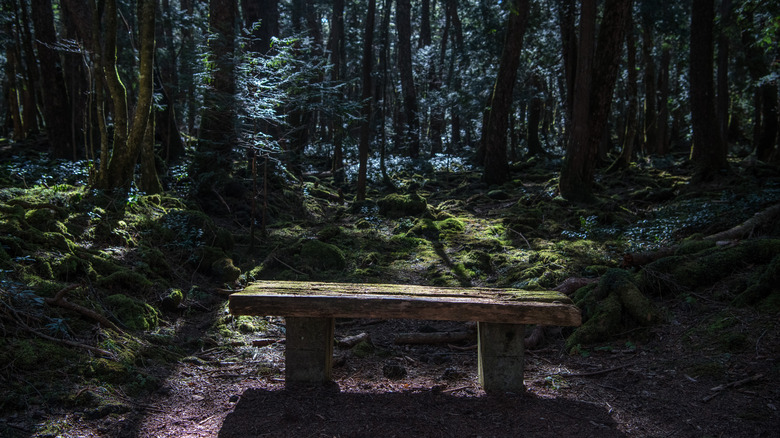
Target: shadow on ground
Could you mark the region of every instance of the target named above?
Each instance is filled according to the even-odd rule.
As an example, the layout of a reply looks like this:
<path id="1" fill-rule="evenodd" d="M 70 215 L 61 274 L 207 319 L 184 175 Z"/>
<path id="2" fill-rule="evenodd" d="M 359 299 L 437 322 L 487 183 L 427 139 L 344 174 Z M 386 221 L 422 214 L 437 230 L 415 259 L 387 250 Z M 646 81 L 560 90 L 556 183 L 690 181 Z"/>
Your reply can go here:
<path id="1" fill-rule="evenodd" d="M 545 437 L 576 436 L 581 437 L 623 437 L 616 424 L 605 409 L 591 404 L 563 399 L 545 399 L 532 394 L 498 396 L 462 397 L 430 391 L 395 393 L 340 393 L 337 388 L 295 388 L 281 390 L 247 389 L 233 411 L 227 415 L 218 436 L 224 438 L 268 436 L 392 437 L 410 437 L 414 436 L 441 437 L 459 436 L 508 437 L 526 436 Z"/>

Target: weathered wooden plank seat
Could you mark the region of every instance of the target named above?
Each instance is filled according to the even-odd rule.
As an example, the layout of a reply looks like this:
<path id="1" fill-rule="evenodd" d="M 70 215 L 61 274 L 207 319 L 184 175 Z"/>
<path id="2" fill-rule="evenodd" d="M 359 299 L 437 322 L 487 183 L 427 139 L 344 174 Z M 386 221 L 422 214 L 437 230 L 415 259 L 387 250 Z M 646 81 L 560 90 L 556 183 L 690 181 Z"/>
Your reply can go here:
<path id="1" fill-rule="evenodd" d="M 229 295 L 229 309 L 234 315 L 284 316 L 286 324 L 286 367 L 285 378 L 288 383 L 311 383 L 331 380 L 335 318 L 417 319 L 428 320 L 478 321 L 478 377 L 485 391 L 506 391 L 517 392 L 523 390 L 524 346 L 523 342 L 525 324 L 567 326 L 581 325 L 581 313 L 567 296 L 555 291 L 530 291 L 511 289 L 437 287 L 410 285 L 327 283 L 319 282 L 258 281 L 250 284 L 245 290 Z"/>

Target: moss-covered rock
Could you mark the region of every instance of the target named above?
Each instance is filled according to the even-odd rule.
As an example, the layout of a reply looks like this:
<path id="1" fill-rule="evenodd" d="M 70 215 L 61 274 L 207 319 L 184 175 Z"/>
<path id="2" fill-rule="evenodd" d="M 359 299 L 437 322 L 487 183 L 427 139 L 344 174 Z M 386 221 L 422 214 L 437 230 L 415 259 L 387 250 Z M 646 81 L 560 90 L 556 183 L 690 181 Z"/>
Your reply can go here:
<path id="1" fill-rule="evenodd" d="M 391 194 L 378 201 L 379 213 L 384 216 L 392 218 L 398 218 L 408 216 L 417 216 L 427 212 L 427 201 L 416 193 L 411 193 L 406 195 L 396 194 Z"/>
<path id="2" fill-rule="evenodd" d="M 131 330 L 149 330 L 154 328 L 158 325 L 159 319 L 159 314 L 158 310 L 146 303 L 123 294 L 116 294 L 106 297 L 105 302 L 112 309 L 114 314 L 121 323 Z"/>
<path id="3" fill-rule="evenodd" d="M 330 244 L 317 240 L 307 240 L 301 247 L 300 256 L 302 261 L 309 267 L 318 270 L 343 270 L 346 266 L 346 260 L 343 251 L 335 245 Z"/>
<path id="4" fill-rule="evenodd" d="M 232 259 L 224 257 L 213 262 L 210 269 L 216 278 L 225 283 L 231 283 L 237 280 L 241 274 L 241 269 L 235 266 Z"/>

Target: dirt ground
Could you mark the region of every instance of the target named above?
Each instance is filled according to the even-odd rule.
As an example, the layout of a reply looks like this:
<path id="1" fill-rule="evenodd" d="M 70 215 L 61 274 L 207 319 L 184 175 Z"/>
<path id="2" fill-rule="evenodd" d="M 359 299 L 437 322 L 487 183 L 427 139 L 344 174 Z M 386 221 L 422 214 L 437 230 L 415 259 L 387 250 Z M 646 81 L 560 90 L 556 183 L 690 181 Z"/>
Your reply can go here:
<path id="1" fill-rule="evenodd" d="M 696 306 L 672 305 L 668 321 L 653 328 L 644 341 L 636 341 L 630 333 L 612 344 L 593 346 L 573 356 L 562 352 L 563 334 L 551 331 L 544 346 L 526 352 L 525 394 L 486 395 L 477 384 L 475 339 L 452 345 L 393 345 L 393 335 L 400 332 L 465 330 L 466 324 L 422 321 L 343 321 L 337 324 L 337 338 L 367 332 L 376 348 L 363 358 L 352 350 L 337 349 L 332 386 L 286 388 L 284 382 L 283 320 L 274 319 L 267 333 L 255 333 L 249 338 L 276 341 L 264 347 L 242 347 L 245 358 L 237 361 L 234 353 L 214 347 L 186 360 L 166 377 L 165 384 L 147 400 L 126 400 L 131 407 L 94 420 L 82 412 L 62 412 L 63 421 L 70 423 L 70 432 L 62 436 L 127 437 L 409 437 L 413 436 L 536 437 L 764 437 L 777 436 L 780 420 L 780 364 L 778 360 L 780 336 L 776 317 L 747 310 L 736 311 L 713 302 Z M 713 316 L 726 313 L 734 320 L 727 332 L 746 331 L 750 341 L 728 353 L 699 327 L 712 327 Z M 389 364 L 406 371 L 406 376 L 390 379 L 382 371 Z"/>

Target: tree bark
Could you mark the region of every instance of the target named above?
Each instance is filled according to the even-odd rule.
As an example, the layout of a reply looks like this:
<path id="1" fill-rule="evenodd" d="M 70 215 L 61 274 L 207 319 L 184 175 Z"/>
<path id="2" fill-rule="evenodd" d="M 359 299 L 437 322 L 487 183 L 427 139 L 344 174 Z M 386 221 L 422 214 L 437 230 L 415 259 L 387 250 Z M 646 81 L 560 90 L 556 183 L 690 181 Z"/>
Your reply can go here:
<path id="1" fill-rule="evenodd" d="M 728 168 L 725 143 L 720 135 L 715 108 L 714 83 L 713 76 L 713 37 L 714 15 L 714 0 L 693 0 L 692 7 L 690 53 L 690 85 L 693 134 L 694 143 L 691 156 L 695 169 L 694 181 L 705 181 L 712 180 L 719 172 Z"/>
<path id="2" fill-rule="evenodd" d="M 359 167 L 357 183 L 357 192 L 356 197 L 358 201 L 365 200 L 366 195 L 367 175 L 367 164 L 369 149 L 372 106 L 371 85 L 371 77 L 373 65 L 373 47 L 374 33 L 375 11 L 376 7 L 375 0 L 368 0 L 368 8 L 364 32 L 362 70 L 362 96 L 363 106 L 362 113 L 363 117 L 360 128 L 359 157 Z"/>
<path id="3" fill-rule="evenodd" d="M 76 159 L 71 128 L 71 115 L 67 92 L 61 69 L 60 57 L 56 51 L 57 37 L 54 25 L 54 18 L 51 0 L 35 0 L 31 1 L 33 23 L 36 37 L 36 47 L 39 59 L 42 97 L 44 121 L 54 157 L 63 158 L 69 155 Z"/>
<path id="4" fill-rule="evenodd" d="M 235 38 L 236 4 L 235 0 L 210 0 L 209 26 L 213 36 L 210 40 L 210 59 L 214 66 L 210 88 L 206 93 L 199 143 L 199 152 L 204 155 L 198 164 L 199 171 L 213 171 L 229 173 L 231 169 L 233 150 L 233 143 L 236 137 L 235 90 Z"/>
<path id="5" fill-rule="evenodd" d="M 559 187 L 561 196 L 571 201 L 580 202 L 590 202 L 592 197 L 591 190 L 592 178 L 588 173 L 587 167 L 594 164 L 589 162 L 595 159 L 595 150 L 589 146 L 590 128 L 590 123 L 592 68 L 595 40 L 596 0 L 583 0 L 581 6 L 579 45 L 577 55 L 577 67 L 575 76 L 574 101 L 570 132 L 568 138 L 565 158 L 560 178 Z"/>
<path id="6" fill-rule="evenodd" d="M 645 89 L 644 112 L 644 127 L 643 127 L 644 139 L 643 148 L 646 154 L 654 154 L 658 152 L 658 136 L 657 131 L 658 127 L 657 116 L 657 90 L 655 61 L 653 55 L 654 42 L 653 29 L 654 22 L 645 15 L 642 22 L 642 53 L 644 65 L 644 83 Z"/>
<path id="7" fill-rule="evenodd" d="M 332 66 L 331 75 L 331 79 L 334 84 L 339 84 L 342 80 L 342 72 L 343 60 L 345 31 L 344 30 L 344 0 L 334 0 L 333 5 L 331 19 L 331 32 L 329 40 L 330 60 Z M 342 126 L 343 122 L 339 115 L 335 115 L 331 124 L 331 129 L 333 137 L 334 150 L 331 169 L 337 182 L 343 180 L 342 172 L 344 167 L 343 148 L 343 139 L 344 135 Z"/>
<path id="8" fill-rule="evenodd" d="M 728 137 L 727 131 L 728 127 L 730 99 L 729 92 L 728 76 L 729 64 L 729 38 L 726 30 L 730 27 L 731 17 L 732 0 L 721 0 L 720 7 L 720 27 L 718 35 L 717 74 L 717 105 L 718 123 L 722 138 L 727 139 Z"/>
<path id="9" fill-rule="evenodd" d="M 396 0 L 396 23 L 398 35 L 398 65 L 403 97 L 403 102 L 406 125 L 404 131 L 403 142 L 408 151 L 409 158 L 419 158 L 420 148 L 420 126 L 418 110 L 417 95 L 413 77 L 411 43 L 411 9 L 410 0 Z"/>
<path id="10" fill-rule="evenodd" d="M 511 109 L 514 85 L 516 81 L 525 30 L 529 15 L 530 5 L 528 0 L 513 0 L 511 4 L 506 35 L 496 80 L 485 113 L 481 143 L 481 147 L 484 151 L 484 171 L 483 180 L 489 184 L 501 184 L 509 180 L 509 171 L 507 157 L 507 130 L 508 116 Z"/>
<path id="11" fill-rule="evenodd" d="M 156 9 L 154 0 L 140 0 L 139 5 L 139 23 L 140 27 L 139 38 L 140 47 L 139 58 L 138 87 L 138 98 L 133 116 L 132 123 L 125 143 L 114 143 L 114 148 L 108 168 L 108 178 L 109 188 L 129 189 L 133 179 L 134 170 L 137 163 L 152 112 L 154 52 L 155 42 L 154 34 Z M 144 172 L 155 172 L 154 166 L 150 169 L 145 169 Z"/>
<path id="12" fill-rule="evenodd" d="M 627 60 L 626 109 L 626 124 L 621 153 L 618 158 L 608 171 L 620 170 L 628 168 L 633 157 L 634 151 L 634 146 L 637 133 L 637 118 L 639 109 L 638 104 L 638 77 L 636 69 L 636 40 L 634 34 L 634 28 L 633 21 L 630 14 L 628 18 L 626 37 Z"/>

